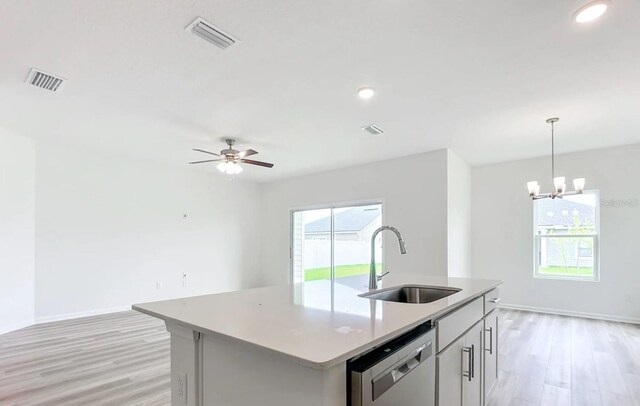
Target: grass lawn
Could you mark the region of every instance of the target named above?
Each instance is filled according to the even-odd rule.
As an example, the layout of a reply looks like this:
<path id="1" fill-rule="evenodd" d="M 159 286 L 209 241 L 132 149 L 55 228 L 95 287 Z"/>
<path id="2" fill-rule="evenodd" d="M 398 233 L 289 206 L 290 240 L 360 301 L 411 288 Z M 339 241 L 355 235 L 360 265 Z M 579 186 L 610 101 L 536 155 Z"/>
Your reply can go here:
<path id="1" fill-rule="evenodd" d="M 339 266 L 335 268 L 336 278 L 367 274 L 368 274 L 369 270 L 370 264 L 358 264 L 356 265 L 349 265 Z M 330 279 L 330 270 L 329 266 L 324 268 L 318 268 L 305 270 L 305 281 L 312 281 L 324 279 Z M 377 266 L 377 270 L 379 270 L 382 264 L 378 263 Z"/>
<path id="2" fill-rule="evenodd" d="M 567 268 L 555 266 L 548 267 L 540 267 L 538 272 L 542 274 L 555 275 L 563 275 L 586 276 L 593 276 L 593 268 L 585 268 L 567 267 Z"/>

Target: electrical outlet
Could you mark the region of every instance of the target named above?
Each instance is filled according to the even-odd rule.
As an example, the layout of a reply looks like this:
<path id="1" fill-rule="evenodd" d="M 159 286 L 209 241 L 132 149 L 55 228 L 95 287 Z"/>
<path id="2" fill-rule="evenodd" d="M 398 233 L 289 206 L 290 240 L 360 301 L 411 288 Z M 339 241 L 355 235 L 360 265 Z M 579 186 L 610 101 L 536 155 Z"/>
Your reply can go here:
<path id="1" fill-rule="evenodd" d="M 183 288 L 186 288 L 187 286 L 187 273 L 183 273 L 182 284 Z"/>
<path id="2" fill-rule="evenodd" d="M 160 282 L 156 282 L 156 289 L 161 289 L 162 287 L 162 283 Z"/>
<path id="3" fill-rule="evenodd" d="M 187 405 L 187 375 L 182 372 L 176 372 L 176 391 L 178 398 L 182 404 Z"/>

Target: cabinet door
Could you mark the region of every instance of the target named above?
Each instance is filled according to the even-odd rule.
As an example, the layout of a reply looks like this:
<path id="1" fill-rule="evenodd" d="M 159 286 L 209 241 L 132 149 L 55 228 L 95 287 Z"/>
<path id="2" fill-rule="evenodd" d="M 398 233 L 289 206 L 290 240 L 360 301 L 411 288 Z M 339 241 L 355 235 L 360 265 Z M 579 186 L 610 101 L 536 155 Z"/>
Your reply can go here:
<path id="1" fill-rule="evenodd" d="M 436 394 L 437 400 L 436 404 L 440 406 L 463 406 L 462 387 L 462 366 L 463 352 L 465 341 L 463 336 L 450 345 L 446 350 L 441 352 L 436 358 L 437 378 L 437 389 Z"/>
<path id="2" fill-rule="evenodd" d="M 463 401 L 463 406 L 481 406 L 483 401 L 482 370 L 483 347 L 484 341 L 484 322 L 480 320 L 464 337 L 464 346 L 461 351 L 462 353 L 462 371 L 463 379 L 462 383 Z"/>
<path id="3" fill-rule="evenodd" d="M 484 391 L 485 397 L 489 394 L 494 385 L 497 381 L 498 377 L 498 310 L 496 309 L 486 316 L 484 323 L 485 333 L 484 366 Z"/>

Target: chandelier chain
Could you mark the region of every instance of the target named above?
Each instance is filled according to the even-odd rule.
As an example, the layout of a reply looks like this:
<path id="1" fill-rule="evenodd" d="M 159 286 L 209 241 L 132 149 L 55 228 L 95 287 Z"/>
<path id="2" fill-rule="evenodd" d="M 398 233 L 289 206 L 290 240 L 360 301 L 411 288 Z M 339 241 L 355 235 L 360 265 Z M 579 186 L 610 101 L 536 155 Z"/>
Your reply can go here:
<path id="1" fill-rule="evenodd" d="M 555 177 L 555 156 L 554 137 L 554 123 L 552 120 L 551 125 L 552 145 L 552 179 L 556 178 Z"/>

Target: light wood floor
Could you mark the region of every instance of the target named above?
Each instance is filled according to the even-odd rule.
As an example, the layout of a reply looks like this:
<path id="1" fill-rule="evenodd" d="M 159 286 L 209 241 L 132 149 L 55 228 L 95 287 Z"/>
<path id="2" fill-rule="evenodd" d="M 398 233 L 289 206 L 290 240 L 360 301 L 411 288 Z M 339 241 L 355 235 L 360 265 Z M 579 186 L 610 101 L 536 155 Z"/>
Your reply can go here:
<path id="1" fill-rule="evenodd" d="M 84 406 L 103 405 L 170 405 L 170 371 L 169 336 L 162 321 L 132 311 L 85 318 L 37 325 L 0 336 L 0 405 L 80 405 Z"/>
<path id="2" fill-rule="evenodd" d="M 169 338 L 162 322 L 134 311 L 38 325 L 0 336 L 0 405 L 92 405 L 126 406 L 131 405 L 170 405 Z M 486 406 L 559 405 L 640 406 L 640 326 L 501 309 L 500 344 L 500 380 Z"/>
<path id="3" fill-rule="evenodd" d="M 636 325 L 508 310 L 501 309 L 500 344 L 499 358 L 500 380 L 486 406 L 519 406 L 523 405 L 556 406 L 570 405 L 575 406 L 591 405 L 606 406 L 640 406 L 640 326 Z"/>

